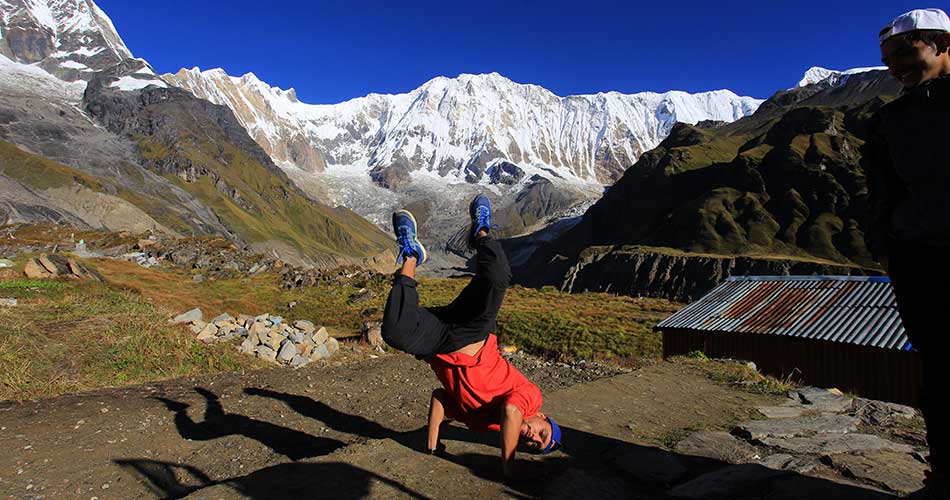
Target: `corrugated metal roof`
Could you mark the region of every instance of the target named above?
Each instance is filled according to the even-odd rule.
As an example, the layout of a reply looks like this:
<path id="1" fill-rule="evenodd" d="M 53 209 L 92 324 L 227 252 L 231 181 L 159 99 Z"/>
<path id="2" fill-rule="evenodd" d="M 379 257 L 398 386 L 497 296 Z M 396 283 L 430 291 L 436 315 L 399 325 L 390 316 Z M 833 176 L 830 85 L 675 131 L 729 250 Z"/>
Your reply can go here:
<path id="1" fill-rule="evenodd" d="M 910 347 L 897 308 L 890 280 L 886 277 L 820 276 L 751 276 L 729 278 L 704 296 L 658 324 L 657 329 L 669 328 L 782 335 L 893 349 L 906 349 Z"/>

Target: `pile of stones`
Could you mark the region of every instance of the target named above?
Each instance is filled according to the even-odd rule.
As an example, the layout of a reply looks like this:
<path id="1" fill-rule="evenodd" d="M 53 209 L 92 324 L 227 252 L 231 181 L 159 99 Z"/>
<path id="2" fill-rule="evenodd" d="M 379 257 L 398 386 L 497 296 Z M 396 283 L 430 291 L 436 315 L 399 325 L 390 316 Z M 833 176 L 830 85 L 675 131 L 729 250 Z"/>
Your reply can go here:
<path id="1" fill-rule="evenodd" d="M 331 270 L 311 269 L 304 269 L 289 266 L 285 266 L 279 269 L 281 287 L 285 289 L 305 288 L 317 286 L 321 284 L 348 285 L 358 288 L 369 288 L 376 284 L 383 284 L 389 281 L 389 275 L 370 270 L 363 269 L 350 266 L 342 266 Z"/>
<path id="2" fill-rule="evenodd" d="M 72 279 L 84 279 L 96 281 L 102 281 L 101 276 L 77 260 L 58 254 L 41 254 L 40 257 L 31 259 L 27 261 L 24 267 L 24 273 L 28 278 L 35 279 L 69 278 Z"/>
<path id="3" fill-rule="evenodd" d="M 219 237 L 191 238 L 179 238 L 161 235 L 153 235 L 147 238 L 138 239 L 135 244 L 118 246 L 102 251 L 106 255 L 136 262 L 144 267 L 150 267 L 163 263 L 168 263 L 181 269 L 202 271 L 204 275 L 220 279 L 242 276 L 249 276 L 265 271 L 277 269 L 285 265 L 274 256 L 253 254 L 248 248 L 237 247 L 234 243 Z"/>
<path id="4" fill-rule="evenodd" d="M 279 365 L 300 368 L 314 361 L 327 358 L 339 351 L 339 342 L 334 338 L 330 337 L 325 327 L 318 327 L 310 321 L 298 320 L 291 323 L 278 316 L 272 316 L 266 313 L 256 316 L 240 314 L 236 318 L 227 313 L 222 314 L 206 322 L 202 319 L 203 313 L 197 308 L 171 319 L 171 323 L 186 324 L 197 336 L 197 340 L 208 343 L 236 339 L 242 339 L 238 351 Z"/>

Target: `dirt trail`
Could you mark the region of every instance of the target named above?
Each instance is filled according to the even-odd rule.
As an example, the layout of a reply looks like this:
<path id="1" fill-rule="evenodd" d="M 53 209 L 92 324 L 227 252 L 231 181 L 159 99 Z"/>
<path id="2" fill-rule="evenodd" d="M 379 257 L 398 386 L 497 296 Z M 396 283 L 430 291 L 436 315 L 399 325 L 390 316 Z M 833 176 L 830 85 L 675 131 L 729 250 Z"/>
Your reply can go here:
<path id="1" fill-rule="evenodd" d="M 426 365 L 406 355 L 391 355 L 339 367 L 315 366 L 293 372 L 280 369 L 218 375 L 60 397 L 36 402 L 0 404 L 0 497 L 24 499 L 56 498 L 107 499 L 185 498 L 194 499 L 345 498 L 611 498 L 656 498 L 664 495 L 669 485 L 638 483 L 628 473 L 631 467 L 645 467 L 671 453 L 654 448 L 669 433 L 682 428 L 722 428 L 750 416 L 755 406 L 774 403 L 777 397 L 746 393 L 714 383 L 696 369 L 679 363 L 662 363 L 623 375 L 551 390 L 565 384 L 542 379 L 546 412 L 557 416 L 565 430 L 565 450 L 544 458 L 522 455 L 526 481 L 502 482 L 495 435 L 479 435 L 454 426 L 445 431 L 446 458 L 421 453 L 428 394 L 438 383 Z M 796 475 L 784 490 L 858 498 L 864 490 Z M 725 465 L 687 460 L 692 474 Z M 645 451 L 651 458 L 647 464 L 635 458 Z M 786 498 L 777 493 L 762 492 L 769 498 Z"/>

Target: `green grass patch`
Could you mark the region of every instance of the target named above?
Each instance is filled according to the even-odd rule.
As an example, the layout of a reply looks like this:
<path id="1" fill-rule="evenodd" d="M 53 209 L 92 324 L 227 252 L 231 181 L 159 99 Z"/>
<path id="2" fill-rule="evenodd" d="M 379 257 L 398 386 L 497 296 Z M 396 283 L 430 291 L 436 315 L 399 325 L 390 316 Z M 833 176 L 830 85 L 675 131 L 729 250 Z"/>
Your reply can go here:
<path id="1" fill-rule="evenodd" d="M 686 355 L 687 358 L 700 360 L 705 361 L 709 360 L 709 359 L 705 354 L 705 353 L 699 350 L 695 350 L 690 352 Z"/>
<path id="2" fill-rule="evenodd" d="M 707 140 L 695 145 L 672 148 L 681 152 L 673 164 L 673 172 L 681 172 L 704 168 L 717 163 L 727 163 L 733 160 L 737 155 L 740 147 L 747 141 L 748 137 L 744 136 L 731 136 L 725 135 L 711 140 Z"/>
<path id="3" fill-rule="evenodd" d="M 502 343 L 515 345 L 530 352 L 562 359 L 582 358 L 636 362 L 639 358 L 658 359 L 662 351 L 662 335 L 652 330 L 656 323 L 680 309 L 684 305 L 660 299 L 641 299 L 597 293 L 567 294 L 550 287 L 539 290 L 514 286 L 508 290 L 498 317 L 498 335 Z M 172 271 L 147 270 L 127 263 L 103 260 L 95 263 L 96 268 L 116 285 L 135 290 L 172 312 L 179 313 L 197 306 L 210 318 L 223 312 L 251 314 L 267 312 L 280 315 L 289 320 L 306 319 L 327 327 L 333 337 L 359 336 L 363 322 L 381 319 L 391 285 L 388 276 L 352 285 L 321 283 L 314 287 L 285 290 L 279 288 L 276 274 L 263 273 L 250 279 L 233 279 L 194 283 L 188 275 Z M 424 308 L 449 304 L 468 283 L 468 279 L 436 279 L 420 278 L 418 288 L 421 304 Z M 373 297 L 356 302 L 352 300 L 364 288 L 368 289 Z"/>
<path id="4" fill-rule="evenodd" d="M 102 187 L 101 183 L 91 176 L 80 171 L 24 151 L 5 141 L 0 141 L 0 173 L 18 181 L 32 188 L 41 190 L 71 185 L 75 183 L 82 184 L 96 191 L 101 191 Z"/>
<path id="5" fill-rule="evenodd" d="M 681 308 L 682 304 L 660 299 L 641 299 L 597 293 L 567 294 L 548 286 L 540 290 L 515 286 L 509 289 L 498 316 L 498 334 L 500 342 L 515 345 L 530 352 L 562 359 L 573 359 L 577 358 L 636 362 L 642 359 L 658 359 L 662 353 L 662 335 L 652 330 L 655 324 Z M 423 306 L 445 305 L 456 297 L 468 280 L 421 280 L 419 292 Z"/>
<path id="6" fill-rule="evenodd" d="M 14 280 L 8 280 L 0 281 L 0 290 L 16 289 L 17 290 L 29 289 L 60 290 L 66 285 L 61 282 L 45 280 L 16 279 Z"/>
<path id="7" fill-rule="evenodd" d="M 176 157 L 182 157 L 215 172 L 218 176 L 202 176 L 193 182 L 188 182 L 171 173 L 165 174 L 166 178 L 192 194 L 212 209 L 228 227 L 245 239 L 252 242 L 280 241 L 307 255 L 325 254 L 366 256 L 376 253 L 391 243 L 388 237 L 372 224 L 349 211 L 335 209 L 310 201 L 294 188 L 284 174 L 275 167 L 269 168 L 252 155 L 217 135 L 213 126 L 202 130 L 181 130 L 174 150 L 156 137 L 137 137 L 140 155 L 148 162 L 159 164 Z M 179 112 L 174 106 L 157 105 L 158 111 L 175 114 Z M 191 123 L 195 117 L 177 117 L 180 124 Z"/>
<path id="8" fill-rule="evenodd" d="M 200 306 L 206 319 L 228 311 L 231 315 L 272 313 L 289 320 L 306 319 L 327 327 L 333 337 L 358 336 L 364 321 L 380 320 L 391 285 L 388 275 L 352 284 L 321 283 L 314 287 L 286 290 L 279 287 L 279 275 L 265 272 L 250 278 L 219 279 L 196 283 L 187 272 L 169 269 L 146 269 L 129 262 L 106 259 L 84 261 L 103 275 L 107 283 L 24 280 L 0 280 L 4 294 L 22 298 L 19 306 L 0 309 L 0 399 L 30 399 L 107 386 L 113 386 L 259 366 L 253 358 L 237 353 L 233 342 L 207 345 L 196 341 L 191 330 L 167 324 L 168 317 Z M 509 289 L 498 318 L 500 342 L 561 360 L 580 358 L 636 364 L 661 358 L 662 337 L 651 329 L 658 322 L 683 306 L 659 299 L 639 299 L 595 293 L 567 294 L 550 287 L 538 290 L 515 286 Z M 449 304 L 469 281 L 465 279 L 421 279 L 418 284 L 423 307 Z M 370 298 L 355 300 L 365 288 Z"/>

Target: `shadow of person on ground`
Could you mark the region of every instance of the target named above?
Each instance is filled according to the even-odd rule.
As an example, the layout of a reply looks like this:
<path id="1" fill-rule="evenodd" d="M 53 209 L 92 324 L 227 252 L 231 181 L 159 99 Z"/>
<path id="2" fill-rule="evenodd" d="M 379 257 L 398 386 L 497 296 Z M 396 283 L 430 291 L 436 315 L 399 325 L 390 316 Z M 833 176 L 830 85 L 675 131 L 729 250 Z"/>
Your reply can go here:
<path id="1" fill-rule="evenodd" d="M 175 499 L 182 498 L 195 491 L 212 483 L 211 479 L 202 471 L 192 466 L 169 462 L 141 459 L 120 459 L 113 462 L 138 477 L 145 479 L 149 489 L 156 497 L 164 499 Z"/>
<path id="2" fill-rule="evenodd" d="M 181 499 L 197 491 L 217 499 L 223 489 L 233 490 L 243 496 L 255 500 L 318 499 L 362 499 L 374 493 L 374 482 L 397 490 L 406 497 L 424 500 L 429 498 L 390 479 L 349 464 L 337 462 L 321 463 L 289 463 L 263 468 L 246 475 L 218 481 L 210 481 L 204 473 L 192 466 L 144 459 L 122 459 L 113 462 L 147 482 L 156 496 L 165 500 Z M 176 478 L 176 470 L 178 477 L 183 472 L 198 480 L 197 484 L 185 483 Z"/>
<path id="3" fill-rule="evenodd" d="M 209 390 L 202 388 L 194 388 L 205 400 L 204 420 L 200 423 L 195 421 L 187 414 L 188 404 L 160 397 L 154 398 L 160 401 L 171 411 L 175 413 L 174 422 L 181 437 L 195 441 L 207 441 L 231 435 L 241 435 L 260 442 L 275 452 L 294 460 L 325 455 L 346 445 L 342 441 L 314 436 L 310 434 L 239 414 L 225 412 L 217 396 Z"/>
<path id="4" fill-rule="evenodd" d="M 468 469 L 477 477 L 504 484 L 525 496 L 551 498 L 666 498 L 670 496 L 688 498 L 720 498 L 786 500 L 805 498 L 833 498 L 837 500 L 868 500 L 894 498 L 892 495 L 816 477 L 805 476 L 796 472 L 771 469 L 755 463 L 735 464 L 708 458 L 680 455 L 663 449 L 635 444 L 562 425 L 564 445 L 559 452 L 540 460 L 519 460 L 524 480 L 506 480 L 501 474 L 498 456 L 473 453 L 452 454 L 451 447 L 441 457 Z M 391 439 L 415 451 L 423 451 L 426 426 L 410 432 L 398 432 L 360 416 L 347 414 L 309 397 L 256 388 L 245 388 L 245 394 L 272 398 L 285 402 L 292 410 L 321 422 L 334 430 L 374 439 Z M 496 434 L 478 433 L 447 424 L 440 433 L 443 440 L 498 446 Z"/>

